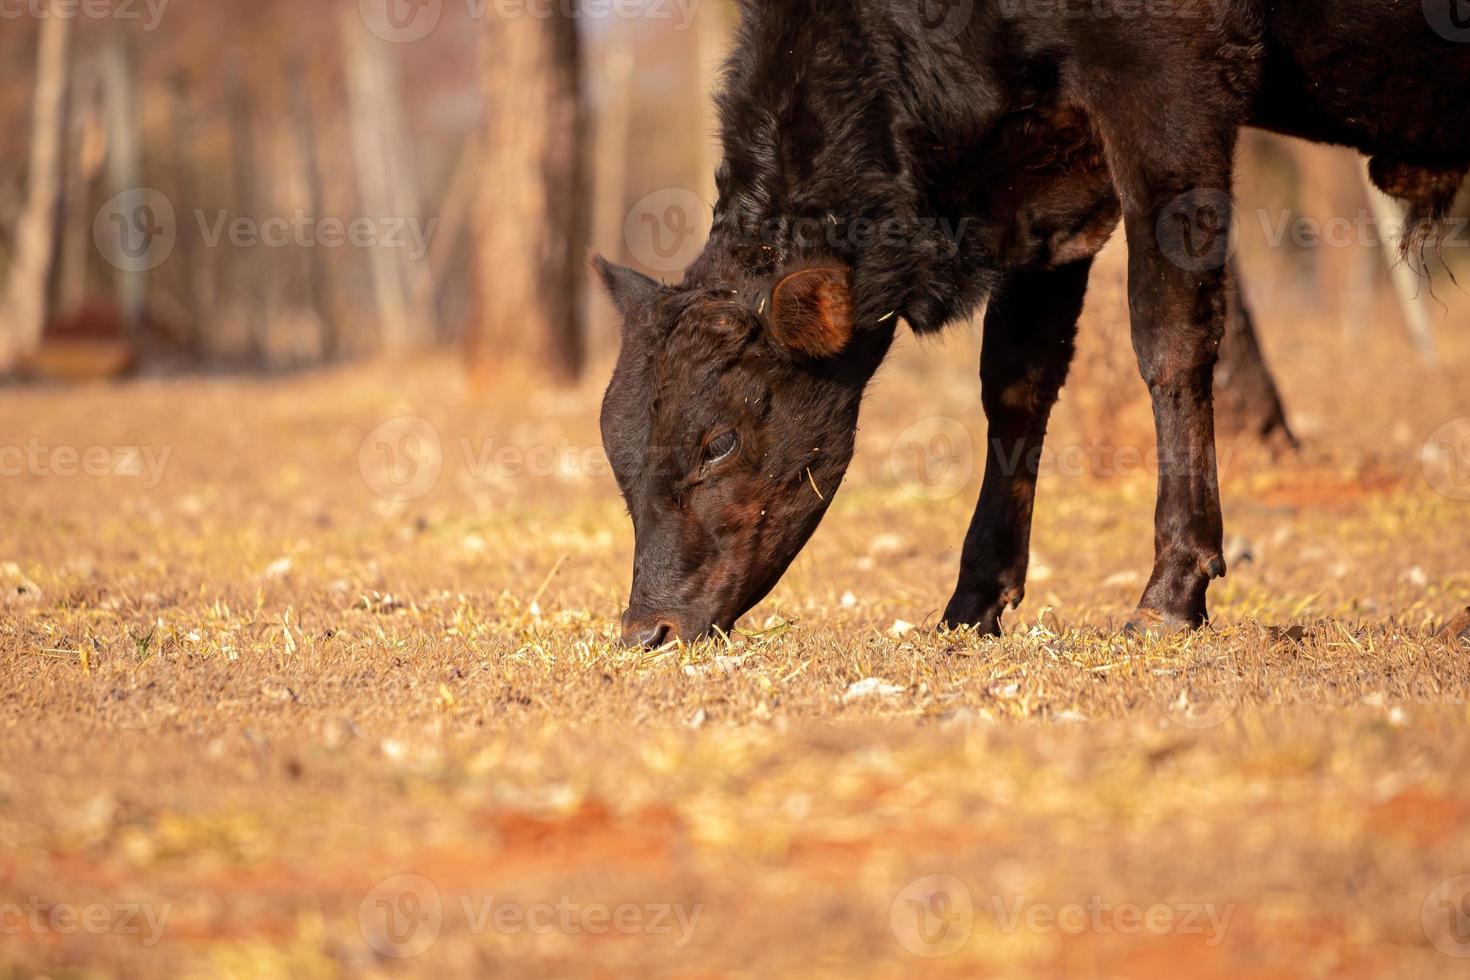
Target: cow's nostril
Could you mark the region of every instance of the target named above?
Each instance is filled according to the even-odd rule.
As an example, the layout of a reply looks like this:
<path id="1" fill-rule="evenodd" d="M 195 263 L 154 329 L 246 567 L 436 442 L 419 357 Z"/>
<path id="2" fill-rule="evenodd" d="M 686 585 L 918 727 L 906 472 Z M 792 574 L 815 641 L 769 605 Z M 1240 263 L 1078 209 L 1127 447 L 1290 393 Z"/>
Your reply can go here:
<path id="1" fill-rule="evenodd" d="M 651 625 L 631 625 L 625 628 L 622 637 L 624 647 L 641 647 L 651 649 L 662 645 L 669 638 L 672 631 L 668 623 L 661 622 Z"/>

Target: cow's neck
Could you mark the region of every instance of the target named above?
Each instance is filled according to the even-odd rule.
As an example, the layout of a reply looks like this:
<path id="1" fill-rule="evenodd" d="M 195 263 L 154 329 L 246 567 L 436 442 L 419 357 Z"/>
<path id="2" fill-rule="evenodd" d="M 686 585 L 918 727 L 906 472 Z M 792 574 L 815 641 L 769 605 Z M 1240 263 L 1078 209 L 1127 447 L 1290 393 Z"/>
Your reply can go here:
<path id="1" fill-rule="evenodd" d="M 994 88 L 973 59 L 917 47 L 893 21 L 889 4 L 784 4 L 752 5 L 730 63 L 727 86 L 719 98 L 725 159 L 717 176 L 719 195 L 710 243 L 689 271 L 689 283 L 758 281 L 778 274 L 783 266 L 816 258 L 836 258 L 852 266 L 855 307 L 860 322 L 873 322 L 897 313 L 919 331 L 933 330 L 974 310 L 994 278 L 994 231 L 974 218 L 965 188 L 952 180 L 998 114 L 999 101 L 984 95 Z M 957 85 L 977 93 L 960 118 L 931 116 L 954 101 L 940 96 Z"/>

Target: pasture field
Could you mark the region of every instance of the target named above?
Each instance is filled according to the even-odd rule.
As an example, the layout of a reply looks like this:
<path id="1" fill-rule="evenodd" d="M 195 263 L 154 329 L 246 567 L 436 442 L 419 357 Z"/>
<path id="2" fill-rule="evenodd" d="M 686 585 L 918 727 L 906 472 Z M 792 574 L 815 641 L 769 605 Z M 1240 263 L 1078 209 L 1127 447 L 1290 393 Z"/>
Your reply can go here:
<path id="1" fill-rule="evenodd" d="M 1100 420 L 1094 350 L 1058 410 L 1040 492 L 1030 593 L 1000 641 L 935 633 L 974 500 L 983 445 L 971 335 L 923 345 L 906 338 L 869 399 L 854 467 L 823 528 L 779 588 L 728 642 L 628 652 L 613 642 L 630 570 L 631 531 L 596 446 L 601 373 L 571 392 L 511 380 L 476 390 L 449 359 L 274 378 L 190 378 L 0 391 L 0 521 L 0 977 L 374 977 L 544 976 L 1463 977 L 1470 937 L 1470 645 L 1438 633 L 1470 600 L 1470 460 L 1453 455 L 1469 400 L 1470 332 L 1445 329 L 1442 368 L 1421 368 L 1389 327 L 1349 348 L 1333 329 L 1278 303 L 1262 311 L 1263 328 L 1305 448 L 1280 460 L 1244 443 L 1221 447 L 1232 573 L 1212 591 L 1213 626 L 1197 635 L 1134 638 L 1116 632 L 1140 592 L 1151 555 L 1151 436 L 1137 379 Z M 1460 324 L 1470 300 L 1445 296 Z"/>

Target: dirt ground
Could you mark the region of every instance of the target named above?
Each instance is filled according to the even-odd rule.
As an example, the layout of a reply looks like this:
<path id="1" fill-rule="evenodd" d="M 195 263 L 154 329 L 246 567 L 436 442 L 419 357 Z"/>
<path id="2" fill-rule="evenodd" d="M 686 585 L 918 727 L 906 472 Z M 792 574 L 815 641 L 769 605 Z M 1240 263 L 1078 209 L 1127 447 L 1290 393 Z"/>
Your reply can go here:
<path id="1" fill-rule="evenodd" d="M 1089 308 L 1087 358 L 1057 416 L 1040 494 L 1030 594 L 1000 641 L 936 634 L 983 462 L 973 336 L 962 330 L 937 345 L 906 339 L 869 399 L 855 466 L 824 527 L 777 591 L 729 642 L 633 653 L 613 643 L 630 570 L 631 532 L 597 447 L 598 376 L 567 393 L 510 380 L 476 391 L 448 360 L 270 379 L 200 378 L 0 391 L 0 584 L 0 977 L 763 976 L 1453 977 L 1470 964 L 1470 646 L 1436 633 L 1470 602 L 1470 338 L 1465 294 L 1451 294 L 1440 368 L 1419 366 L 1384 310 L 1360 345 L 1276 290 L 1258 312 L 1305 449 L 1279 461 L 1245 444 L 1221 447 L 1232 573 L 1213 590 L 1211 628 L 1170 638 L 1120 636 L 1151 558 L 1151 438 L 1138 382 L 1099 420 L 1102 325 L 1120 311 Z"/>

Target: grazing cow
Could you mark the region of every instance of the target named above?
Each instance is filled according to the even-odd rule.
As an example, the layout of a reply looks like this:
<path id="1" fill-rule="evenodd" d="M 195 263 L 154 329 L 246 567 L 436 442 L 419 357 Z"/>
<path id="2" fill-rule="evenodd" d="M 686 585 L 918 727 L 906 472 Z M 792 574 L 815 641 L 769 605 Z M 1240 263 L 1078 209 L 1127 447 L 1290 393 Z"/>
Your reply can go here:
<path id="1" fill-rule="evenodd" d="M 1470 29 L 1452 0 L 870 0 L 748 0 L 719 103 L 724 150 L 711 238 L 675 287 L 597 260 L 598 269 L 625 322 L 620 358 L 602 409 L 603 439 L 635 526 L 636 552 L 624 642 L 649 645 L 728 629 L 773 587 L 819 523 L 850 462 L 861 399 L 903 319 L 919 335 L 935 332 L 985 306 L 981 383 L 990 432 L 983 487 L 943 623 L 998 634 L 1003 610 L 1023 597 L 1038 455 L 1051 409 L 1067 375 L 1091 262 L 1122 218 L 1129 250 L 1129 292 L 1134 347 L 1153 405 L 1160 454 L 1154 568 L 1132 623 L 1143 628 L 1197 627 L 1206 621 L 1206 586 L 1225 574 L 1213 428 L 1212 371 L 1224 320 L 1232 161 L 1239 128 L 1247 125 L 1355 148 L 1370 156 L 1373 180 L 1409 204 L 1408 248 L 1431 239 L 1470 166 Z"/>

